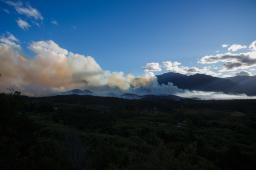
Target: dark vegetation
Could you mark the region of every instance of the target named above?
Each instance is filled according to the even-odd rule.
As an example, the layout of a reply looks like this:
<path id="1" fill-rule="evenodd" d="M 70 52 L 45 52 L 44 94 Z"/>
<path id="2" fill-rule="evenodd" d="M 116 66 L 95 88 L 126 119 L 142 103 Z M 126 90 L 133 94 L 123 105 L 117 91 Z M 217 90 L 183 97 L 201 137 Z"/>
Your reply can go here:
<path id="1" fill-rule="evenodd" d="M 139 100 L 127 100 L 114 98 L 85 96 L 61 96 L 38 98 L 31 98 L 23 96 L 16 92 L 10 94 L 0 94 L 0 170 L 7 170 L 81 170 L 85 169 L 92 170 L 162 170 L 213 170 L 217 169 L 224 170 L 256 170 L 256 100 L 219 101 L 175 100 L 171 98 L 150 96 Z"/>

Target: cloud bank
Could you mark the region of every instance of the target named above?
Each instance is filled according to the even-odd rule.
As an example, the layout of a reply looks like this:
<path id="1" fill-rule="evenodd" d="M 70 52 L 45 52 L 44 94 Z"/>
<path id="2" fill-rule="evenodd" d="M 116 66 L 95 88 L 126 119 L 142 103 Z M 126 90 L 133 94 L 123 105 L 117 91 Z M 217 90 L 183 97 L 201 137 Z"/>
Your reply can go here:
<path id="1" fill-rule="evenodd" d="M 214 92 L 196 91 L 184 91 L 180 93 L 175 93 L 175 95 L 186 98 L 191 98 L 203 100 L 227 100 L 238 99 L 242 100 L 247 99 L 256 99 L 256 96 L 248 96 L 245 94 L 227 94 L 219 92 Z"/>
<path id="2" fill-rule="evenodd" d="M 0 38 L 0 66 L 1 82 L 0 87 L 1 91 L 5 91 L 11 87 L 21 90 L 24 93 L 30 95 L 47 95 L 67 90 L 69 89 L 80 88 L 92 89 L 96 91 L 104 91 L 104 89 L 108 91 L 118 91 L 122 92 L 127 91 L 131 88 L 137 88 L 141 86 L 145 86 L 151 82 L 154 78 L 153 76 L 147 75 L 136 77 L 130 74 L 125 74 L 122 72 L 113 72 L 102 69 L 100 65 L 95 60 L 93 57 L 71 52 L 59 46 L 58 44 L 51 40 L 45 41 L 37 41 L 30 44 L 29 48 L 34 54 L 33 56 L 27 57 L 22 54 L 22 49 L 17 38 L 11 34 L 6 34 Z"/>
<path id="3" fill-rule="evenodd" d="M 226 53 L 214 55 L 205 56 L 200 59 L 200 63 L 205 64 L 212 64 L 221 63 L 223 64 L 222 67 L 221 71 L 234 71 L 238 70 L 251 68 L 256 66 L 256 51 L 252 51 L 241 53 Z"/>
<path id="4" fill-rule="evenodd" d="M 152 74 L 163 70 L 168 72 L 172 72 L 189 75 L 198 74 L 203 74 L 220 77 L 228 77 L 237 75 L 241 72 L 246 72 L 250 75 L 256 75 L 256 41 L 254 41 L 248 45 L 235 44 L 227 45 L 229 44 L 224 44 L 221 46 L 227 50 L 227 51 L 223 53 L 219 53 L 211 55 L 207 55 L 200 58 L 196 66 L 191 67 L 185 66 L 181 63 L 177 61 L 170 60 L 161 62 L 147 63 L 144 68 L 145 72 L 149 72 Z"/>
<path id="5" fill-rule="evenodd" d="M 167 61 L 166 61 L 159 63 L 156 62 L 152 63 L 148 63 L 143 67 L 145 72 L 149 73 L 154 76 L 155 72 L 159 72 L 163 70 L 163 71 L 168 72 L 173 72 L 187 75 L 200 74 L 212 75 L 216 76 L 217 74 L 209 67 L 201 67 L 203 68 L 195 67 L 190 67 L 182 65 L 180 62 L 175 61 L 169 61 L 171 60 Z"/>

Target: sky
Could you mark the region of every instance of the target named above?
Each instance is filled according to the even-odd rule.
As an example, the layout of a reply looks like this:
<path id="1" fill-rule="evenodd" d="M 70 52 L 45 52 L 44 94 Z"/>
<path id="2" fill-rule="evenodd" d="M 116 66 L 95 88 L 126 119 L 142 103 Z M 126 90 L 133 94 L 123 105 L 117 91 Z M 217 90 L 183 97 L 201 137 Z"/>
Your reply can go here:
<path id="1" fill-rule="evenodd" d="M 44 55 L 44 63 L 48 62 L 47 69 L 59 70 L 59 68 L 52 68 L 52 64 L 57 66 L 60 59 L 68 60 L 68 66 L 75 63 L 78 65 L 72 65 L 72 74 L 79 71 L 88 74 L 85 70 L 94 71 L 103 71 L 112 76 L 112 73 L 117 73 L 120 79 L 127 79 L 130 75 L 134 76 L 155 75 L 170 71 L 189 75 L 199 73 L 222 77 L 232 76 L 237 74 L 256 75 L 256 0 L 250 0 L 124 0 L 76 0 L 72 1 L 46 0 L 0 0 L 0 45 L 11 47 L 8 52 L 12 56 L 14 52 L 23 57 L 16 62 L 10 61 L 9 65 L 25 60 L 27 62 L 22 69 L 23 77 L 29 77 L 30 72 L 36 72 L 34 64 L 38 67 Z M 88 77 L 85 81 L 94 84 Z M 91 64 L 96 67 L 89 66 L 85 64 Z M 2 53 L 6 52 L 3 46 Z M 79 58 L 73 63 L 74 58 Z M 23 68 L 29 68 L 26 72 Z"/>
<path id="2" fill-rule="evenodd" d="M 42 20 L 32 20 L 33 18 L 18 14 L 12 7 L 2 1 L 0 15 L 0 33 L 10 32 L 22 41 L 22 46 L 26 47 L 30 42 L 38 40 L 52 40 L 58 43 L 62 47 L 78 53 L 93 56 L 103 68 L 115 71 L 123 71 L 127 73 L 142 74 L 145 63 L 154 62 L 160 62 L 168 60 L 177 61 L 188 66 L 194 66 L 198 65 L 197 60 L 204 55 L 209 55 L 222 50 L 221 44 L 248 44 L 255 40 L 256 34 L 256 2 L 252 0 L 154 0 L 86 0 L 64 1 L 42 0 L 31 0 L 29 1 L 23 1 L 39 11 L 43 18 Z M 23 19 L 29 23 L 30 27 L 24 30 L 17 25 L 16 19 Z M 34 22 L 38 22 L 38 26 Z"/>

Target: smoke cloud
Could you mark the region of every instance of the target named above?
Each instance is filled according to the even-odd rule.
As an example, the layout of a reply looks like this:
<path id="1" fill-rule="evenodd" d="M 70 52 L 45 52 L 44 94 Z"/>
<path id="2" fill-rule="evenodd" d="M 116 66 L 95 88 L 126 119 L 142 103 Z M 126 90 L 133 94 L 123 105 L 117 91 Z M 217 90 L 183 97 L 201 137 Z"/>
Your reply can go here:
<path id="1" fill-rule="evenodd" d="M 0 38 L 0 77 L 1 81 L 0 88 L 1 92 L 6 92 L 8 88 L 13 88 L 21 91 L 25 94 L 35 96 L 44 96 L 54 94 L 75 88 L 90 89 L 98 93 L 105 93 L 109 92 L 114 93 L 128 92 L 132 90 L 140 91 L 142 87 L 154 87 L 156 92 L 155 77 L 149 74 L 138 77 L 136 77 L 131 74 L 125 74 L 122 72 L 113 72 L 102 69 L 100 65 L 96 62 L 94 58 L 90 56 L 86 56 L 79 54 L 73 53 L 61 47 L 52 40 L 32 42 L 28 48 L 33 52 L 33 56 L 27 57 L 22 54 L 22 50 L 18 40 L 11 34 L 6 34 Z"/>
<path id="2" fill-rule="evenodd" d="M 93 57 L 74 53 L 67 50 L 59 46 L 58 44 L 51 40 L 47 41 L 39 41 L 33 42 L 29 45 L 29 49 L 34 54 L 31 56 L 24 56 L 22 49 L 18 39 L 13 34 L 8 33 L 1 37 L 0 38 L 0 92 L 8 92 L 9 87 L 20 91 L 24 94 L 32 96 L 45 96 L 59 94 L 66 91 L 74 89 L 87 89 L 92 91 L 96 95 L 117 96 L 126 93 L 134 93 L 140 95 L 177 95 L 182 97 L 208 99 L 248 99 L 249 97 L 245 95 L 230 95 L 221 93 L 211 92 L 187 91 L 179 88 L 170 83 L 166 85 L 160 85 L 158 82 L 156 77 L 146 70 L 144 75 L 137 77 L 131 74 L 126 74 L 122 72 L 112 72 L 104 69 L 97 63 Z M 152 64 L 154 69 L 159 66 L 154 63 Z"/>

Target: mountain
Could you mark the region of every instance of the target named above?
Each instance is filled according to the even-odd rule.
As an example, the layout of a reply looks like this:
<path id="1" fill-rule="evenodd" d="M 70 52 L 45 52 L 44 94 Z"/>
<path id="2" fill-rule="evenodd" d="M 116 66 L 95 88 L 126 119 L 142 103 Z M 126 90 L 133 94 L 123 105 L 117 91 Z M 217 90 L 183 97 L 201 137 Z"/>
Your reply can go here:
<path id="1" fill-rule="evenodd" d="M 121 95 L 121 98 L 128 99 L 141 99 L 142 97 L 142 96 L 132 93 L 125 93 Z"/>
<path id="2" fill-rule="evenodd" d="M 248 95 L 256 95 L 256 76 L 239 76 L 224 78 L 214 77 L 209 75 L 199 74 L 189 75 L 185 75 L 177 73 L 169 72 L 170 73 L 166 73 L 159 75 L 157 75 L 157 77 L 159 84 L 168 84 L 169 82 L 182 89 L 194 90 L 205 91 L 212 91 L 228 93 L 244 93 Z"/>
<path id="3" fill-rule="evenodd" d="M 62 93 L 62 95 L 91 95 L 94 93 L 92 91 L 84 89 L 85 90 L 77 89 L 72 89 L 74 90 L 70 90 Z"/>
<path id="4" fill-rule="evenodd" d="M 174 95 L 146 95 L 141 99 L 149 101 L 160 101 L 160 102 L 164 100 L 167 101 L 180 101 L 184 100 L 184 98 Z"/>
<path id="5" fill-rule="evenodd" d="M 234 90 L 239 91 L 241 91 L 249 95 L 256 95 L 256 76 L 234 76 L 236 77 L 232 77 L 226 78 L 236 83 L 237 84 Z"/>

